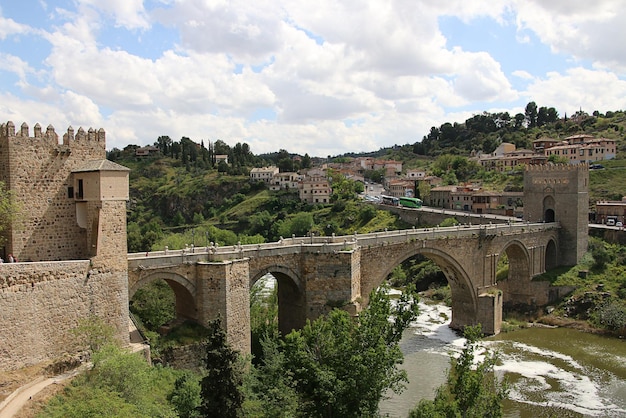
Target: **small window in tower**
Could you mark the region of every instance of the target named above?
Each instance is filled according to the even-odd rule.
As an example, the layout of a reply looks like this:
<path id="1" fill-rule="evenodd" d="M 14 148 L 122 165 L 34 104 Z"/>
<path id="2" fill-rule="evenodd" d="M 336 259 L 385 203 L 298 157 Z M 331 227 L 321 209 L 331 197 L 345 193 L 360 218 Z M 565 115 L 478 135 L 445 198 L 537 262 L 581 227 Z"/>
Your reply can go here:
<path id="1" fill-rule="evenodd" d="M 68 198 L 72 199 L 73 197 L 74 199 L 74 188 L 71 186 L 69 186 L 68 189 Z"/>
<path id="2" fill-rule="evenodd" d="M 78 179 L 78 194 L 77 198 L 80 199 L 84 198 L 83 197 L 83 179 Z"/>

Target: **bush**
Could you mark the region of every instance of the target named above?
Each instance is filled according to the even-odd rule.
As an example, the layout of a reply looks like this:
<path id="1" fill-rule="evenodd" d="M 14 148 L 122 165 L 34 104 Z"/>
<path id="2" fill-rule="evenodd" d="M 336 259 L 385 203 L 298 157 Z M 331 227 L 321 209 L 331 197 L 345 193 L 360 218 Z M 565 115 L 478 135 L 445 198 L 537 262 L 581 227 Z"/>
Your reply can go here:
<path id="1" fill-rule="evenodd" d="M 622 301 L 612 301 L 598 307 L 596 314 L 598 322 L 602 327 L 614 332 L 621 333 L 626 332 L 626 304 Z"/>
<path id="2" fill-rule="evenodd" d="M 446 218 L 438 225 L 441 227 L 446 227 L 455 226 L 459 224 L 459 222 L 454 218 Z"/>

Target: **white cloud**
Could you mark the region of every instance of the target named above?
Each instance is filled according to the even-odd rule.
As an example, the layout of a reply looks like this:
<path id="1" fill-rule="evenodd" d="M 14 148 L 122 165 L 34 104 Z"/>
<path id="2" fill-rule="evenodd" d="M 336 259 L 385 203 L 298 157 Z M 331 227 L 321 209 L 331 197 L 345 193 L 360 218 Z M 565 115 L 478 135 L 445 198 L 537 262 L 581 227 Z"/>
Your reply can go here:
<path id="1" fill-rule="evenodd" d="M 31 29 L 26 25 L 21 24 L 16 22 L 12 19 L 3 17 L 4 16 L 0 15 L 0 40 L 6 39 L 9 36 L 14 35 L 27 34 L 31 32 Z"/>
<path id="2" fill-rule="evenodd" d="M 489 54 L 483 52 L 475 53 L 464 53 L 461 51 L 455 51 L 455 55 L 458 56 L 458 65 L 456 73 L 455 88 L 468 103 L 486 101 L 486 102 L 498 100 L 503 101 L 511 101 L 517 99 L 517 94 L 512 89 L 508 80 L 502 71 L 499 63 L 494 60 Z"/>
<path id="3" fill-rule="evenodd" d="M 517 0 L 516 5 L 518 27 L 531 30 L 540 38 L 543 43 L 550 45 L 554 51 L 571 55 L 577 59 L 597 61 L 601 65 L 622 72 L 626 71 L 626 51 L 621 44 L 621 40 L 626 38 L 626 25 L 624 25 L 624 3 L 619 0 L 599 0 L 592 3 L 582 0 L 561 0 L 548 2 L 539 0 Z"/>
<path id="4" fill-rule="evenodd" d="M 78 0 L 61 8 L 48 0 L 52 26 L 31 26 L 0 16 L 0 42 L 17 42 L 22 34 L 43 37 L 51 47 L 41 68 L 38 61 L 10 50 L 3 51 L 0 73 L 16 74 L 26 98 L 5 95 L 0 97 L 15 103 L 2 113 L 20 119 L 58 124 L 63 128 L 71 124 L 106 128 L 108 148 L 153 143 L 159 135 L 169 135 L 176 140 L 185 135 L 197 141 L 221 139 L 229 143 L 248 142 L 255 153 L 275 151 L 281 148 L 312 155 L 330 155 L 351 151 L 368 151 L 395 144 L 412 143 L 422 138 L 432 127 L 447 122 L 459 122 L 490 107 L 515 111 L 523 100 L 557 108 L 562 113 L 579 109 L 604 110 L 623 108 L 625 52 L 615 40 L 625 38 L 619 23 L 624 14 L 616 1 L 601 0 L 593 7 L 579 0 L 549 2 L 509 0 L 502 1 L 376 0 L 321 0 L 314 2 L 299 0 L 164 0 L 159 2 Z M 438 24 L 441 16 L 455 16 L 470 26 L 491 18 L 500 25 L 518 24 L 517 39 L 507 39 L 511 57 L 518 53 L 516 46 L 525 38 L 530 46 L 537 39 L 561 54 L 553 57 L 563 66 L 539 75 L 526 68 L 506 74 L 502 55 L 492 54 L 480 43 L 470 50 L 450 47 Z M 159 48 L 145 55 L 140 48 L 154 38 Z M 124 40 L 136 42 L 125 49 Z"/>
<path id="5" fill-rule="evenodd" d="M 546 78 L 538 79 L 529 86 L 527 94 L 537 103 L 546 106 L 554 106 L 563 116 L 566 112 L 569 116 L 581 108 L 589 113 L 597 110 L 601 112 L 624 109 L 626 108 L 626 80 L 620 79 L 612 72 L 590 70 L 578 67 L 567 70 L 566 74 L 561 74 L 553 72 L 548 74 Z"/>
<path id="6" fill-rule="evenodd" d="M 147 29 L 150 25 L 148 17 L 143 5 L 143 0 L 108 0 L 104 1 L 98 0 L 77 0 L 82 7 L 89 7 L 102 12 L 107 16 L 115 20 L 115 26 L 121 26 L 128 29 Z"/>

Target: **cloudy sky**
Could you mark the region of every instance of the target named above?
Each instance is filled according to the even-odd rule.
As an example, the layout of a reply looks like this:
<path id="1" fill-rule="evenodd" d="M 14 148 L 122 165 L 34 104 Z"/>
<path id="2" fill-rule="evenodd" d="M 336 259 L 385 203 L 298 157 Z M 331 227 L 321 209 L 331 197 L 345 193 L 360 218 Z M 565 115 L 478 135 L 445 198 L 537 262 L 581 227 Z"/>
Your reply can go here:
<path id="1" fill-rule="evenodd" d="M 484 111 L 522 112 L 528 101 L 557 109 L 562 117 L 581 109 L 588 112 L 626 109 L 626 9 L 622 0 L 443 0 L 0 0 L 0 121 L 54 126 L 59 134 L 71 126 L 107 130 L 107 148 L 152 144 L 161 134 L 176 140 L 186 136 L 197 142 L 221 139 L 229 144 L 247 142 L 255 154 L 283 150 L 319 156 L 377 150 L 382 147 L 418 142 L 432 127 L 447 122 L 459 122 Z"/>

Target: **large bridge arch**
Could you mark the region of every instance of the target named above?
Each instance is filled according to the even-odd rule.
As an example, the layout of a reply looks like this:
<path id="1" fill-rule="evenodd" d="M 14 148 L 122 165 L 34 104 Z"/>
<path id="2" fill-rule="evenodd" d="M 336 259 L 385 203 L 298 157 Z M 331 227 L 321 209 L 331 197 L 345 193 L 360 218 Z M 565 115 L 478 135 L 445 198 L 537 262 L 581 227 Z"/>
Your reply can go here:
<path id="1" fill-rule="evenodd" d="M 375 288 L 381 285 L 387 278 L 394 268 L 406 260 L 416 255 L 422 255 L 430 259 L 436 263 L 444 274 L 450 286 L 452 302 L 452 319 L 449 327 L 456 329 L 461 329 L 467 325 L 475 325 L 478 321 L 478 295 L 469 275 L 464 267 L 460 264 L 456 258 L 444 251 L 434 247 L 426 247 L 414 248 L 414 247 L 401 252 L 398 256 L 386 263 L 386 268 L 380 276 L 373 282 Z M 369 297 L 370 288 L 367 295 L 363 295 L 366 302 Z"/>
<path id="2" fill-rule="evenodd" d="M 157 280 L 164 280 L 170 287 L 174 293 L 175 297 L 175 306 L 177 318 L 181 318 L 198 320 L 196 301 L 196 293 L 197 295 L 196 285 L 185 277 L 176 273 L 164 271 L 156 271 L 142 277 L 129 288 L 129 299 L 130 301 L 137 291 L 137 290 Z"/>
<path id="3" fill-rule="evenodd" d="M 295 329 L 300 329 L 306 324 L 306 299 L 305 292 L 298 274 L 293 270 L 287 267 L 279 265 L 267 265 L 250 277 L 250 288 L 262 277 L 267 274 L 271 274 L 276 280 L 278 288 L 278 325 L 281 335 L 286 335 Z"/>

